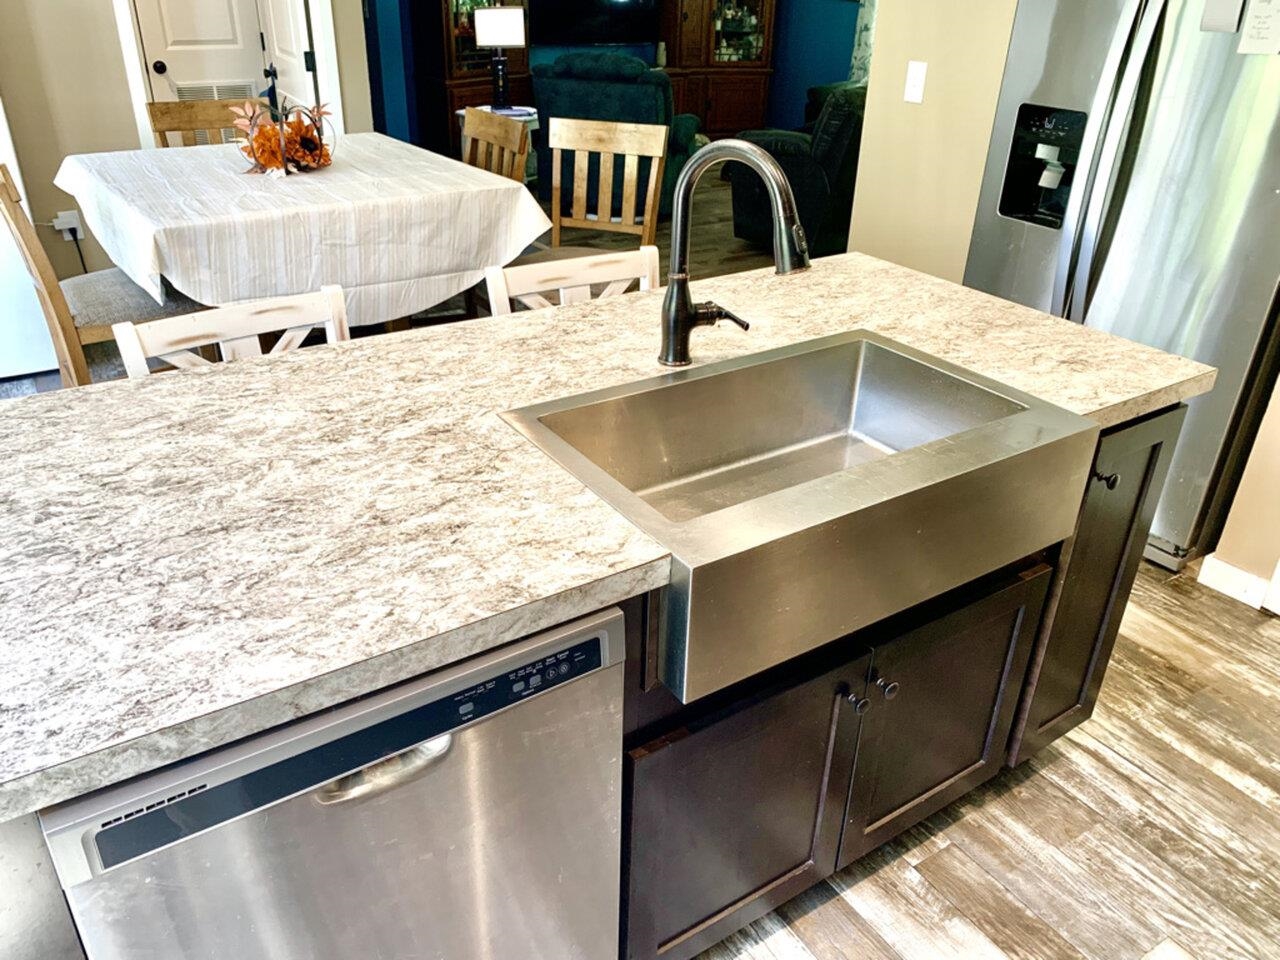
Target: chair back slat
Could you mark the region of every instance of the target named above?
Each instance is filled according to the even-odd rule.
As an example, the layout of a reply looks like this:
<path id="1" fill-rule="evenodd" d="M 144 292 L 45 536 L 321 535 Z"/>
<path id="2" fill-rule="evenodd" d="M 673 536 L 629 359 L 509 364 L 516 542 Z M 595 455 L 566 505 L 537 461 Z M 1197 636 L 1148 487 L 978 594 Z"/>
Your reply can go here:
<path id="1" fill-rule="evenodd" d="M 587 213 L 587 199 L 590 158 L 590 152 L 583 150 L 574 150 L 574 180 L 572 200 L 572 217 L 576 220 L 585 220 Z"/>
<path id="2" fill-rule="evenodd" d="M 625 155 L 624 164 L 624 189 L 621 210 L 621 222 L 627 226 L 635 226 L 635 212 L 639 173 L 639 157 L 634 154 Z"/>
<path id="3" fill-rule="evenodd" d="M 548 143 L 552 150 L 552 246 L 560 246 L 563 226 L 620 232 L 638 235 L 643 245 L 652 245 L 656 239 L 657 213 L 665 162 L 668 128 L 662 125 L 627 123 L 559 118 L 552 117 L 549 124 Z M 563 164 L 571 151 L 573 158 L 573 183 L 569 214 L 565 216 L 562 196 Z M 623 156 L 622 199 L 618 215 L 613 215 L 616 156 Z M 592 156 L 598 157 L 597 201 L 589 212 L 590 165 Z M 648 159 L 648 183 L 643 198 L 643 210 L 637 213 L 641 158 Z"/>
<path id="4" fill-rule="evenodd" d="M 175 367 L 188 368 L 207 365 L 208 361 L 194 352 L 200 348 L 217 344 L 224 362 L 262 355 L 260 335 L 285 331 L 270 352 L 274 354 L 299 347 L 310 329 L 323 325 L 329 343 L 349 340 L 344 297 L 341 287 L 326 286 L 316 293 L 251 302 L 141 324 L 119 323 L 112 327 L 127 373 L 132 378 L 149 375 L 148 357 L 159 357 Z"/>
<path id="5" fill-rule="evenodd" d="M 53 344 L 63 386 L 76 386 L 91 383 L 88 367 L 70 309 L 47 254 L 24 208 L 15 182 L 6 166 L 0 163 L 0 211 L 33 283 Z"/>
<path id="6" fill-rule="evenodd" d="M 148 110 L 157 146 L 163 148 L 171 146 L 170 134 L 176 134 L 182 146 L 195 146 L 199 144 L 197 133 L 203 132 L 209 144 L 220 144 L 226 142 L 224 130 L 233 129 L 235 118 L 230 108 L 244 106 L 246 98 L 233 99 L 155 102 L 148 104 Z"/>
<path id="7" fill-rule="evenodd" d="M 462 161 L 468 164 L 523 183 L 529 150 L 529 137 L 526 125 L 516 120 L 486 111 L 468 107 L 464 112 L 462 142 Z"/>
<path id="8" fill-rule="evenodd" d="M 596 216 L 597 220 L 603 220 L 607 221 L 612 217 L 614 177 L 613 173 L 614 161 L 614 153 L 600 153 Z"/>
<path id="9" fill-rule="evenodd" d="M 634 282 L 643 291 L 656 289 L 660 282 L 658 248 L 648 244 L 633 251 L 614 252 L 513 266 L 508 268 L 492 267 L 486 271 L 486 282 L 491 311 L 495 316 L 512 312 L 511 300 L 517 300 L 532 309 L 553 306 L 544 295 L 552 290 L 558 292 L 560 304 L 583 302 L 592 298 L 594 288 L 603 288 L 594 293 L 596 297 L 614 296 L 626 292 Z"/>

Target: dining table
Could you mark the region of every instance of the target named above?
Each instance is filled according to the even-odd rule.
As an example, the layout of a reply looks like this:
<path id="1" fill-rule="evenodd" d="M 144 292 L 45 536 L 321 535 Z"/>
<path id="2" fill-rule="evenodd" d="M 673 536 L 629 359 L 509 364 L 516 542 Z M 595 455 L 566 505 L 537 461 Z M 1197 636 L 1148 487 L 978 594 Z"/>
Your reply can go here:
<path id="1" fill-rule="evenodd" d="M 75 198 L 87 226 L 116 266 L 160 303 L 165 303 L 165 283 L 200 304 L 214 306 L 314 291 L 329 283 L 345 290 L 349 324 L 364 325 L 412 316 L 480 283 L 486 267 L 507 265 L 551 226 L 547 216 L 524 184 L 378 133 L 354 133 L 335 141 L 331 166 L 310 172 L 255 174 L 236 143 L 67 156 L 55 177 L 55 185 Z"/>

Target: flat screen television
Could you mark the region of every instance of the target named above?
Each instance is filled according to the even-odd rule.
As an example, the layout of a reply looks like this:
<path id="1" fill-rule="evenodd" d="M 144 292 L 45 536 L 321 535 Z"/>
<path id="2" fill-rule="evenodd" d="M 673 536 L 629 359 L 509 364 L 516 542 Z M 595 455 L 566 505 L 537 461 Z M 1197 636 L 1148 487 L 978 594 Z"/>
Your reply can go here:
<path id="1" fill-rule="evenodd" d="M 530 35 L 530 45 L 640 44 L 657 42 L 659 30 L 659 0 L 528 0 Z"/>

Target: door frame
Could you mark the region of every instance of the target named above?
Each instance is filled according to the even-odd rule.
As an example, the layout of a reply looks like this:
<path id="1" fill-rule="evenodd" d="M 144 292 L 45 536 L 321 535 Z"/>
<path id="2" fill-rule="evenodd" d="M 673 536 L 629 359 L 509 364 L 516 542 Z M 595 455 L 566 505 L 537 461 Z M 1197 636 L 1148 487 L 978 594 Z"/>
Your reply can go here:
<path id="1" fill-rule="evenodd" d="M 112 0 L 119 40 L 122 50 L 127 84 L 140 146 L 145 149 L 156 149 L 147 106 L 151 99 L 150 82 L 133 0 Z M 332 0 L 308 0 L 313 46 L 317 68 L 317 77 L 322 101 L 327 104 L 331 115 L 329 120 L 339 137 L 346 132 L 340 81 L 336 34 Z"/>

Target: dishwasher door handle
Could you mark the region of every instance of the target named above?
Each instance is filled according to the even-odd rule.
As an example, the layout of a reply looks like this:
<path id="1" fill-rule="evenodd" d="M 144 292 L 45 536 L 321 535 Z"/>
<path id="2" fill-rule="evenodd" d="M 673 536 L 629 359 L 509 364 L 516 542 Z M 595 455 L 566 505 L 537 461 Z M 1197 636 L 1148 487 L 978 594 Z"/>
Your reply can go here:
<path id="1" fill-rule="evenodd" d="M 313 792 L 318 803 L 326 805 L 335 805 L 379 795 L 418 778 L 447 755 L 453 743 L 453 733 L 446 733 L 324 784 Z"/>

